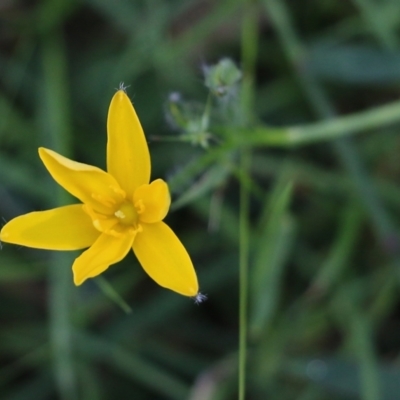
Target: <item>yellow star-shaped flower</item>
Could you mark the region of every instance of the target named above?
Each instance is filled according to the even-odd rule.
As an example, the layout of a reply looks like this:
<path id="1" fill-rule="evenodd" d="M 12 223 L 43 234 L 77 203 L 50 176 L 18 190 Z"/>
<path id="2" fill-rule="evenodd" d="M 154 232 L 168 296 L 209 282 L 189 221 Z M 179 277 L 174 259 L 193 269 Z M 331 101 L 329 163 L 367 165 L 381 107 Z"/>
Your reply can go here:
<path id="1" fill-rule="evenodd" d="M 0 230 L 0 241 L 36 248 L 52 250 L 75 250 L 90 247 L 74 260 L 72 267 L 75 285 L 80 285 L 87 279 L 99 275 L 111 265 L 123 259 L 132 248 L 141 265 L 150 277 L 160 285 L 186 296 L 198 296 L 198 281 L 190 257 L 180 241 L 169 227 L 162 221 L 168 213 L 171 201 L 167 184 L 161 178 L 150 183 L 151 162 L 147 144 L 140 122 L 132 105 L 124 90 L 119 90 L 112 99 L 108 114 L 107 173 L 96 167 L 73 161 L 51 150 L 43 148 L 39 148 L 39 156 L 54 179 L 71 194 L 83 203 L 70 205 L 40 212 L 34 212 L 17 217 L 9 222 Z"/>

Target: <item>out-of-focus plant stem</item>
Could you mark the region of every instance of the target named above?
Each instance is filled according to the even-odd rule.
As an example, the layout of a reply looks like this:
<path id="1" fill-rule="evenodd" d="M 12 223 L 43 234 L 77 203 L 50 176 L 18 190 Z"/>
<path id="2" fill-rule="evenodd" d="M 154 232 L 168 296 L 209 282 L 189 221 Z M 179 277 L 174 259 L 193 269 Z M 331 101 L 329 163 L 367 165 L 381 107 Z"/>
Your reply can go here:
<path id="1" fill-rule="evenodd" d="M 321 121 L 295 126 L 283 127 L 275 128 L 275 127 L 259 125 L 251 128 L 245 128 L 233 135 L 230 128 L 222 129 L 225 136 L 230 139 L 228 143 L 234 146 L 259 146 L 280 147 L 299 146 L 328 141 L 355 134 L 369 131 L 396 123 L 400 123 L 400 101 L 395 101 L 390 103 L 367 110 L 347 115 Z"/>
<path id="2" fill-rule="evenodd" d="M 57 252 L 52 254 L 49 273 L 49 307 L 50 335 L 53 353 L 55 374 L 59 398 L 63 400 L 74 400 L 78 398 L 77 385 L 73 363 L 73 354 L 71 316 L 71 295 L 72 281 L 71 264 L 72 260 L 69 254 L 65 252 Z M 43 79 L 43 103 L 41 113 L 41 124 L 44 134 L 44 144 L 67 157 L 71 156 L 70 135 L 70 122 L 69 99 L 67 80 L 65 49 L 63 38 L 61 33 L 56 27 L 52 33 L 43 35 L 42 44 Z M 64 205 L 70 196 L 61 188 L 57 187 L 55 200 L 49 193 L 49 201 L 53 207 Z"/>
<path id="3" fill-rule="evenodd" d="M 268 13 L 282 43 L 283 48 L 297 75 L 298 80 L 305 95 L 315 113 L 319 118 L 326 119 L 331 119 L 336 117 L 335 109 L 326 95 L 319 83 L 308 69 L 306 63 L 306 50 L 297 35 L 290 20 L 288 11 L 285 6 L 284 2 L 275 0 L 263 0 Z M 390 252 L 397 252 L 400 248 L 400 243 L 396 235 L 389 216 L 376 192 L 371 184 L 363 166 L 357 151 L 349 138 L 341 138 L 332 142 L 337 153 L 343 164 L 351 176 L 361 201 L 363 202 L 376 229 L 378 238 L 385 249 Z"/>
<path id="4" fill-rule="evenodd" d="M 240 190 L 240 240 L 239 248 L 240 256 L 239 279 L 239 369 L 238 396 L 239 400 L 245 400 L 246 378 L 247 334 L 248 285 L 249 253 L 249 189 L 245 182 L 241 181 Z M 242 35 L 241 40 L 243 77 L 241 98 L 242 114 L 241 126 L 248 126 L 253 122 L 254 96 L 254 73 L 257 54 L 258 42 L 258 29 L 256 8 L 254 0 L 244 0 L 244 14 L 242 22 Z M 251 166 L 251 153 L 250 149 L 242 149 L 240 156 L 240 166 L 242 174 L 245 176 L 250 172 Z"/>
<path id="5" fill-rule="evenodd" d="M 297 74 L 300 85 L 316 115 L 320 118 L 325 119 L 335 118 L 336 114 L 334 107 L 317 80 L 307 68 L 305 61 L 306 51 L 297 34 L 290 20 L 289 12 L 283 2 L 279 0 L 264 0 L 264 4 L 278 34 L 288 58 Z M 349 138 L 333 140 L 333 145 L 339 157 L 351 176 L 361 201 L 363 202 L 377 230 L 377 235 L 385 249 L 390 252 L 397 251 L 400 247 L 389 217 L 366 173 L 356 149 Z M 376 367 L 376 355 L 372 349 L 368 359 L 372 368 L 361 369 L 362 395 L 363 400 L 380 399 L 379 379 Z M 360 363 L 366 362 L 364 358 L 360 358 Z M 356 329 L 362 329 L 359 325 Z M 393 247 L 393 241 L 396 242 Z"/>

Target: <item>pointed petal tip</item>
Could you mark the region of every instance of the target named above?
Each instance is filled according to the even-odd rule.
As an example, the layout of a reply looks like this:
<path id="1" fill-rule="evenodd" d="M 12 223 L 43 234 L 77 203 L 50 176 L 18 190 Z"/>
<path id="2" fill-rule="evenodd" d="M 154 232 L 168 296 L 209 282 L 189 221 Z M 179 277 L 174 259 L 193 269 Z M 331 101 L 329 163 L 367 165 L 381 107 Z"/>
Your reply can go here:
<path id="1" fill-rule="evenodd" d="M 41 159 L 44 154 L 47 154 L 52 151 L 44 147 L 39 147 L 38 150 L 39 156 Z"/>
<path id="2" fill-rule="evenodd" d="M 133 107 L 133 106 L 132 102 L 126 92 L 125 90 L 119 89 L 114 95 L 112 98 L 110 106 L 112 104 L 116 107 L 118 107 L 121 111 L 121 108 L 129 108 Z"/>
<path id="3" fill-rule="evenodd" d="M 191 287 L 185 286 L 181 284 L 179 287 L 172 287 L 164 285 L 159 285 L 173 291 L 179 294 L 190 298 L 194 300 L 196 304 L 200 304 L 202 302 L 207 299 L 207 296 L 202 294 L 198 291 L 198 286 L 194 287 L 194 286 Z"/>
<path id="4" fill-rule="evenodd" d="M 186 297 L 188 297 L 192 299 L 197 303 L 196 299 L 197 299 L 200 294 L 202 296 L 198 290 L 198 287 L 191 287 L 185 286 L 181 284 L 180 287 L 172 287 L 160 285 L 161 286 L 166 288 Z"/>
<path id="5" fill-rule="evenodd" d="M 130 101 L 128 96 L 125 90 L 121 89 L 119 89 L 114 95 L 112 101 L 119 102 L 125 101 L 128 100 Z"/>
<path id="6" fill-rule="evenodd" d="M 42 161 L 43 159 L 43 154 L 45 153 L 46 149 L 43 147 L 39 147 L 38 150 L 39 157 Z"/>
<path id="7" fill-rule="evenodd" d="M 73 279 L 73 281 L 75 286 L 80 286 L 83 282 L 83 280 L 82 279 L 78 279 L 74 274 Z"/>
<path id="8" fill-rule="evenodd" d="M 44 147 L 39 147 L 38 149 L 38 153 L 40 158 L 46 166 L 46 159 L 48 159 L 50 157 L 58 156 L 60 155 L 52 150 L 51 150 Z"/>
<path id="9" fill-rule="evenodd" d="M 0 235 L 0 242 L 7 242 L 7 238 L 9 237 L 9 233 L 3 228 L 2 230 L 1 228 Z"/>
<path id="10" fill-rule="evenodd" d="M 86 281 L 88 277 L 84 276 L 83 275 L 78 273 L 77 269 L 75 267 L 76 263 L 74 262 L 73 267 L 72 265 L 73 281 L 74 285 L 78 287 L 79 286 L 80 286 Z"/>
<path id="11" fill-rule="evenodd" d="M 197 296 L 201 295 L 201 292 L 200 294 L 199 289 L 197 281 L 197 275 L 196 277 L 196 285 L 194 286 L 187 287 L 186 292 L 187 293 L 186 295 L 193 298 L 197 298 Z"/>

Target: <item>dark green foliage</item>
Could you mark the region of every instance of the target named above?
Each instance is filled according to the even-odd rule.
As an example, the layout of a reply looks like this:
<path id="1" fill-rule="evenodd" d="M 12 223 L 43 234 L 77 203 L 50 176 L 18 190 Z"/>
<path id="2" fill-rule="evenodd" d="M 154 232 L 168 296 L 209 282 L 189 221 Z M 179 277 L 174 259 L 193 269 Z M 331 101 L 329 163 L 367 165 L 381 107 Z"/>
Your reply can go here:
<path id="1" fill-rule="evenodd" d="M 207 302 L 200 304 L 159 287 L 145 275 L 132 254 L 101 276 L 107 281 L 89 282 L 77 288 L 72 285 L 71 263 L 76 253 L 52 253 L 3 244 L 0 254 L 0 400 L 104 400 L 119 399 L 228 400 L 237 398 L 239 185 L 248 185 L 251 198 L 249 338 L 247 388 L 248 400 L 395 400 L 400 398 L 400 157 L 400 102 L 400 3 L 396 0 L 261 0 L 254 2 L 258 18 L 256 71 L 251 115 L 243 115 L 241 84 L 242 27 L 245 2 L 237 0 L 205 1 L 118 0 L 9 1 L 0 3 L 0 217 L 6 221 L 20 214 L 72 202 L 52 182 L 37 156 L 37 147 L 64 148 L 72 159 L 105 168 L 106 112 L 115 89 L 124 81 L 148 138 L 153 165 L 152 178 L 168 179 L 175 202 L 167 219 L 192 255 Z M 238 150 L 244 147 L 252 148 L 251 175 L 238 168 Z"/>

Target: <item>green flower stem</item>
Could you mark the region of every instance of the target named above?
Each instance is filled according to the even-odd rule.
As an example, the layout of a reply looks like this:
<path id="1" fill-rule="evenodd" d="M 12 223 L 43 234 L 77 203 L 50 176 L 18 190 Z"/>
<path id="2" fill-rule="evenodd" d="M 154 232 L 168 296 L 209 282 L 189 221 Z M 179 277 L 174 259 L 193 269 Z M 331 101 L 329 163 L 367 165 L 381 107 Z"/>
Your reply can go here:
<path id="1" fill-rule="evenodd" d="M 239 242 L 240 261 L 239 270 L 239 361 L 238 384 L 238 400 L 245 400 L 246 378 L 247 336 L 248 285 L 249 253 L 249 189 L 243 180 L 241 180 L 240 187 L 240 193 Z M 258 42 L 258 34 L 257 13 L 252 0 L 244 0 L 244 16 L 242 22 L 242 57 L 243 77 L 241 99 L 242 111 L 240 125 L 247 126 L 251 124 L 254 119 L 253 115 L 254 93 L 254 73 L 257 54 Z M 240 167 L 242 176 L 247 176 L 251 169 L 251 153 L 250 149 L 242 149 L 240 156 Z"/>
<path id="2" fill-rule="evenodd" d="M 77 385 L 73 363 L 73 352 L 71 318 L 71 290 L 72 286 L 71 267 L 72 259 L 71 254 L 64 252 L 54 252 L 51 258 L 49 276 L 49 301 L 50 337 L 54 360 L 54 368 L 59 398 L 63 400 L 78 399 Z M 44 134 L 43 143 L 67 157 L 71 155 L 69 129 L 70 125 L 69 112 L 69 102 L 66 67 L 67 63 L 65 56 L 64 43 L 60 32 L 56 29 L 51 32 L 44 33 L 42 39 L 43 89 L 41 105 L 41 124 Z M 59 206 L 65 204 L 68 200 L 68 194 L 60 188 L 55 190 L 57 194 L 55 202 L 50 195 L 48 200 L 53 202 L 52 206 Z M 53 193 L 52 189 L 49 193 Z"/>
<path id="3" fill-rule="evenodd" d="M 95 282 L 103 293 L 104 294 L 112 301 L 117 305 L 127 314 L 131 313 L 132 309 L 118 293 L 114 289 L 108 281 L 101 275 L 96 277 Z"/>
<path id="4" fill-rule="evenodd" d="M 230 128 L 223 132 L 225 137 L 232 138 L 229 142 L 234 146 L 268 146 L 281 147 L 298 146 L 321 142 L 339 138 L 387 126 L 391 124 L 400 122 L 400 101 L 395 101 L 382 106 L 344 116 L 299 126 L 291 126 L 283 128 L 277 128 L 266 126 L 257 126 L 251 129 L 245 128 L 237 132 L 233 136 Z"/>
<path id="5" fill-rule="evenodd" d="M 334 108 L 320 84 L 310 72 L 305 64 L 307 52 L 297 35 L 290 20 L 289 13 L 283 1 L 276 0 L 262 0 L 268 12 L 280 38 L 284 50 L 296 73 L 300 84 L 306 97 L 317 116 L 323 119 L 336 119 L 336 113 Z M 357 151 L 350 138 L 340 138 L 333 141 L 333 145 L 338 155 L 351 177 L 360 199 L 364 204 L 368 212 L 369 216 L 375 227 L 377 235 L 381 243 L 382 247 L 390 253 L 395 251 L 399 244 L 388 246 L 388 243 L 399 242 L 390 217 L 384 207 L 381 200 L 372 185 Z"/>
<path id="6" fill-rule="evenodd" d="M 240 254 L 239 279 L 239 382 L 239 400 L 245 400 L 246 371 L 247 341 L 247 320 L 248 296 L 249 242 L 249 191 L 247 185 L 241 183 L 240 192 L 240 218 L 239 222 L 240 240 L 239 250 Z M 251 170 L 251 154 L 249 150 L 243 150 L 241 156 L 241 168 L 243 172 Z"/>

